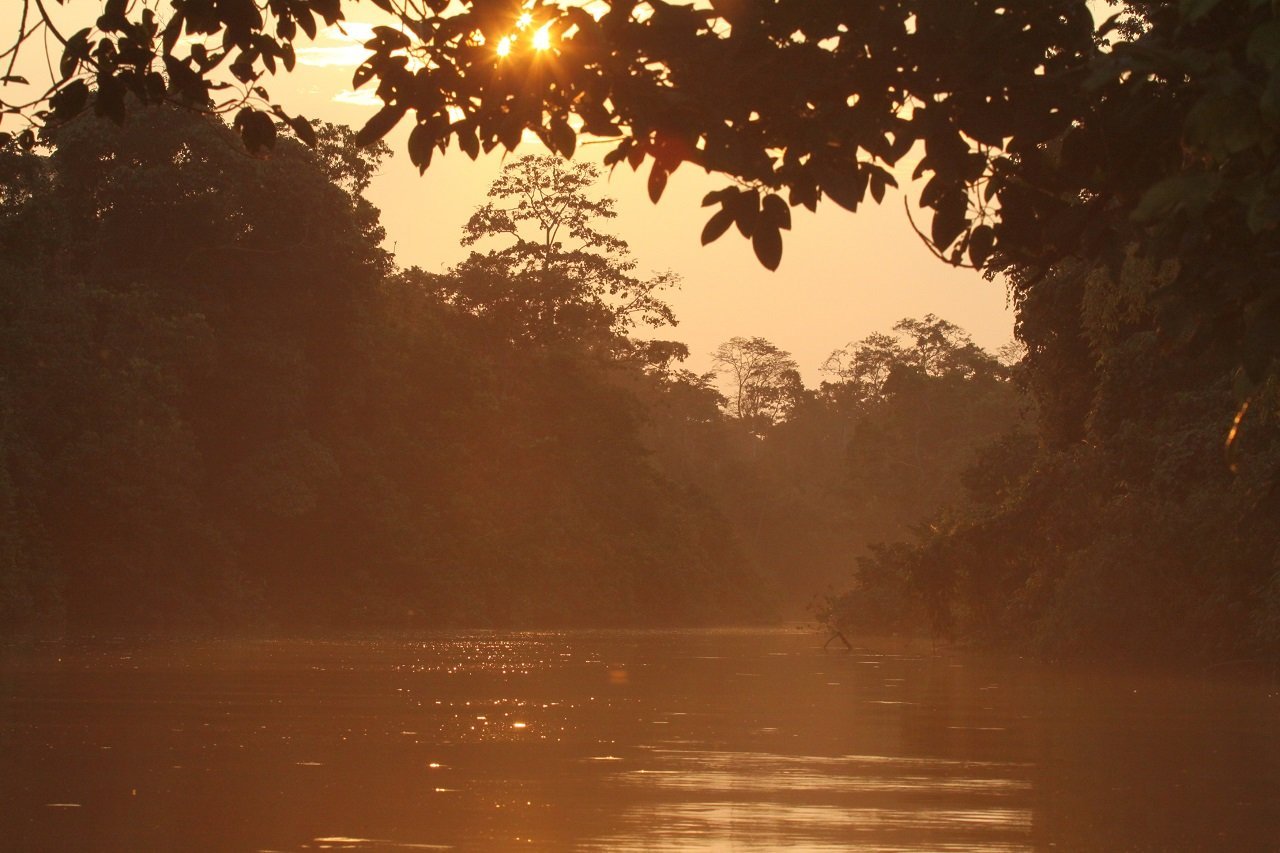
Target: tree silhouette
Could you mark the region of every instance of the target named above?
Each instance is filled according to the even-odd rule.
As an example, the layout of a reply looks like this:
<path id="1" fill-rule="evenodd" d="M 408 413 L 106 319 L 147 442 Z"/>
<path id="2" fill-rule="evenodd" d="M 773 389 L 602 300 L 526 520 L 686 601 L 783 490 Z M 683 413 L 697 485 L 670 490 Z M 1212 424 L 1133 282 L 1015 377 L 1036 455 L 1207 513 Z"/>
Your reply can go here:
<path id="1" fill-rule="evenodd" d="M 478 208 L 463 229 L 463 246 L 499 240 L 507 245 L 483 253 L 475 251 L 441 281 L 449 301 L 473 313 L 499 319 L 518 338 L 540 342 L 566 338 L 615 344 L 639 323 L 657 328 L 677 322 L 670 308 L 660 297 L 661 290 L 678 285 L 678 278 L 668 271 L 645 279 L 634 275 L 637 265 L 625 240 L 599 230 L 601 222 L 616 217 L 612 198 L 593 199 L 588 193 L 599 178 L 599 170 L 590 163 L 566 163 L 555 156 L 527 156 L 505 167 L 488 192 L 491 201 Z"/>
<path id="2" fill-rule="evenodd" d="M 720 206 L 703 235 L 710 241 L 735 224 L 767 267 L 777 267 L 791 206 L 814 208 L 825 197 L 852 211 L 870 194 L 878 202 L 896 181 L 890 171 L 919 143 L 925 147 L 917 175 L 931 175 L 920 202 L 934 212 L 929 239 L 952 260 L 983 264 L 997 246 L 1026 249 L 1030 244 L 1005 227 L 1005 208 L 1029 208 L 1018 187 L 1033 174 L 1018 168 L 1024 155 L 1065 133 L 1086 116 L 1101 87 L 1122 82 L 1126 69 L 1098 49 L 1086 0 L 1023 0 L 1002 4 L 948 0 L 902 0 L 874 5 L 833 0 L 719 1 L 707 9 L 655 0 L 614 0 L 598 18 L 580 6 L 548 3 L 374 0 L 395 25 L 378 27 L 366 45 L 372 54 L 354 70 L 353 86 L 373 85 L 384 106 L 360 131 L 361 142 L 378 140 L 403 119 L 413 121 L 408 154 L 422 170 L 453 141 L 471 157 L 500 145 L 512 151 L 528 129 L 556 153 L 572 155 L 580 133 L 619 140 L 608 162 L 652 163 L 648 191 L 656 202 L 672 172 L 685 162 L 740 180 L 706 200 Z M 271 145 L 278 120 L 309 139 L 310 125 L 267 100 L 266 76 L 294 67 L 296 39 L 346 18 L 342 0 L 275 0 L 265 5 L 185 0 L 162 17 L 148 8 L 106 0 L 94 25 L 63 38 L 63 58 L 47 101 L 56 122 L 92 104 L 99 113 L 122 118 L 127 97 L 148 103 L 169 98 L 200 109 L 234 112 L 236 125 L 251 151 Z M 14 51 L 35 25 L 54 29 L 41 5 L 30 27 L 25 8 Z M 1197 14 L 1238 3 L 1189 3 Z"/>
<path id="3" fill-rule="evenodd" d="M 713 370 L 726 378 L 729 386 L 728 405 L 733 415 L 759 433 L 768 426 L 785 418 L 804 392 L 796 363 L 788 353 L 761 337 L 735 337 L 720 345 L 712 354 Z"/>
<path id="4" fill-rule="evenodd" d="M 367 59 L 354 70 L 353 86 L 374 85 L 383 106 L 359 133 L 362 143 L 379 139 L 402 120 L 411 120 L 408 154 L 422 170 L 453 143 L 470 156 L 501 146 L 511 151 L 530 130 L 554 152 L 571 155 L 581 134 L 618 140 L 608 162 L 650 163 L 649 192 L 658 200 L 670 174 L 684 162 L 736 179 L 705 202 L 718 207 L 702 235 L 712 241 L 736 224 L 766 266 L 778 266 L 791 206 L 814 208 L 825 198 L 853 211 L 869 196 L 881 202 L 908 154 L 919 146 L 920 205 L 933 213 L 926 239 L 952 263 L 1051 262 L 1135 223 L 1146 228 L 1188 214 L 1195 220 L 1214 202 L 1245 213 L 1254 233 L 1280 222 L 1280 208 L 1268 181 L 1276 148 L 1271 74 L 1278 54 L 1274 6 L 1252 0 L 1208 0 L 1131 4 L 1095 30 L 1087 0 L 903 0 L 874 4 L 836 0 L 718 0 L 705 9 L 655 0 L 613 0 L 602 8 L 502 0 L 374 0 L 392 25 L 375 28 Z M 188 0 L 161 11 L 105 0 L 94 24 L 67 36 L 57 30 L 42 4 L 24 5 L 11 56 L 39 29 L 54 33 L 64 53 L 50 89 L 23 103 L 7 97 L 0 106 L 38 121 L 61 121 L 87 107 L 122 120 L 128 101 L 175 100 L 193 108 L 229 112 L 251 151 L 270 146 L 280 123 L 310 140 L 311 125 L 269 101 L 265 78 L 295 65 L 295 41 L 346 18 L 342 0 L 275 0 L 266 4 Z"/>

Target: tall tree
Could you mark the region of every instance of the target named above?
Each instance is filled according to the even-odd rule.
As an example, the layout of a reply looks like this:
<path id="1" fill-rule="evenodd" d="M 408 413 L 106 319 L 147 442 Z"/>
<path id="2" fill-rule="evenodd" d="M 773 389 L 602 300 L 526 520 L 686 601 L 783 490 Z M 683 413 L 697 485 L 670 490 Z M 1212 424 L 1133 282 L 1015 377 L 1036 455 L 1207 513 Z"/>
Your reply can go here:
<path id="1" fill-rule="evenodd" d="M 669 271 L 645 278 L 636 275 L 637 264 L 625 240 L 600 230 L 603 222 L 616 217 L 613 198 L 593 198 L 591 193 L 601 174 L 591 163 L 567 163 L 553 156 L 527 156 L 505 166 L 488 191 L 491 200 L 476 210 L 463 229 L 464 246 L 497 241 L 505 243 L 502 247 L 472 254 L 439 282 L 448 301 L 472 313 L 492 318 L 511 329 L 513 337 L 542 342 L 562 338 L 615 344 L 640 323 L 655 328 L 675 324 L 674 315 L 659 293 L 678 284 L 678 277 Z"/>
<path id="2" fill-rule="evenodd" d="M 728 406 L 733 415 L 758 433 L 769 426 L 785 418 L 803 394 L 803 386 L 796 363 L 790 354 L 761 337 L 735 337 L 720 345 L 712 354 L 713 369 L 725 378 L 728 388 Z"/>

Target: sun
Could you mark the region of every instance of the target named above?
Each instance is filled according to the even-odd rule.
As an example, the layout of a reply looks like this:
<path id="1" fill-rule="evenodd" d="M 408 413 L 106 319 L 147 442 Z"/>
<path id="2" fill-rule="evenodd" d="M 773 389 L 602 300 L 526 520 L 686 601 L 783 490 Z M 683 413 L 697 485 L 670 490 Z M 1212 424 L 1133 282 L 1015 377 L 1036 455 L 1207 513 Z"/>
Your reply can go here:
<path id="1" fill-rule="evenodd" d="M 529 12 L 524 12 L 515 21 L 513 31 L 502 37 L 495 47 L 495 51 L 499 57 L 508 57 L 520 45 L 522 32 L 532 27 L 534 23 L 534 16 Z M 531 34 L 528 44 L 533 50 L 541 52 L 550 50 L 552 46 L 552 39 L 549 22 Z"/>

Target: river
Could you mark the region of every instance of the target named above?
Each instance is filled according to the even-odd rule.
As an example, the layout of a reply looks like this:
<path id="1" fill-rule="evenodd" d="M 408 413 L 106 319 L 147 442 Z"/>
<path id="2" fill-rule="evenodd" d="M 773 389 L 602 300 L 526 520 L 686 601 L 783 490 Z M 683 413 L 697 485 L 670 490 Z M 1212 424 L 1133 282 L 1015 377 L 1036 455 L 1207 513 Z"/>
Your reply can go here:
<path id="1" fill-rule="evenodd" d="M 1271 679 L 1236 674 L 1140 675 L 1057 667 L 889 641 L 824 653 L 821 633 L 791 628 L 763 630 L 460 633 L 362 641 L 278 641 L 140 644 L 123 642 L 8 649 L 0 659 L 0 849 L 20 851 L 575 850 L 1280 850 L 1280 690 Z"/>

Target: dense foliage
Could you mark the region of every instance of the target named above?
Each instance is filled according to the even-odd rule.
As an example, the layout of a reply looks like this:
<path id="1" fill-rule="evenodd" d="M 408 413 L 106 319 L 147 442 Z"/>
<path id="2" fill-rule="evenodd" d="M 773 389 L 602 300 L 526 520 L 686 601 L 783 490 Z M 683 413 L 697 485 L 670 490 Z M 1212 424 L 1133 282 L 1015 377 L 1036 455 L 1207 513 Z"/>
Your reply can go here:
<path id="1" fill-rule="evenodd" d="M 1258 271 L 1241 269 L 1241 255 L 1218 256 L 1211 246 L 1192 244 L 1178 261 L 1160 262 L 1132 247 L 1114 267 L 1105 258 L 1072 257 L 1035 274 L 1022 265 L 1010 265 L 1018 311 L 1017 334 L 1027 349 L 1016 370 L 1035 405 L 1035 431 L 1014 433 L 983 451 L 980 463 L 964 475 L 968 494 L 915 531 L 914 542 L 882 546 L 861 561 L 853 589 L 826 602 L 825 616 L 847 627 L 928 628 L 937 633 L 1060 657 L 1128 657 L 1227 660 L 1275 659 L 1280 653 L 1280 402 L 1274 361 L 1241 365 L 1235 335 L 1217 334 L 1187 318 L 1182 284 L 1238 292 L 1259 283 Z M 1243 262 L 1256 262 L 1265 234 L 1242 244 Z M 1190 269 L 1221 277 L 1184 279 Z M 1216 321 L 1232 329 L 1229 308 Z M 885 601 L 911 603 L 886 611 Z"/>
<path id="2" fill-rule="evenodd" d="M 1277 657 L 1280 647 L 1280 429 L 1275 375 L 1254 384 L 1237 364 L 1232 347 L 1204 342 L 1187 351 L 1161 335 L 1159 289 L 1174 273 L 1131 255 L 1117 274 L 1077 262 L 1056 266 L 1021 307 L 1019 334 L 1030 348 L 1019 369 L 1038 407 L 1035 436 L 1013 437 L 986 450 L 980 465 L 967 474 L 968 498 L 918 531 L 917 544 L 883 549 L 861 565 L 857 588 L 835 605 L 838 618 L 854 625 L 868 617 L 863 607 L 884 597 L 882 590 L 908 590 L 927 611 L 929 627 L 938 632 L 1061 656 L 1126 656 L 1221 660 Z"/>
<path id="3" fill-rule="evenodd" d="M 11 630 L 40 623 L 73 631 L 476 624 L 623 624 L 744 618 L 759 612 L 758 584 L 717 511 L 656 470 L 640 442 L 641 410 L 631 384 L 662 396 L 662 373 L 624 344 L 596 346 L 609 324 L 586 335 L 515 335 L 503 316 L 443 298 L 439 281 L 415 271 L 396 272 L 383 250 L 376 212 L 359 197 L 377 154 L 356 154 L 349 130 L 321 127 L 317 151 L 283 141 L 269 160 L 246 157 L 226 126 L 176 109 L 137 112 L 123 127 L 87 117 L 59 129 L 51 156 L 4 150 L 5 195 L 0 213 L 0 358 L 4 365 L 0 402 L 0 622 Z M 470 272 L 446 290 L 466 290 Z"/>

